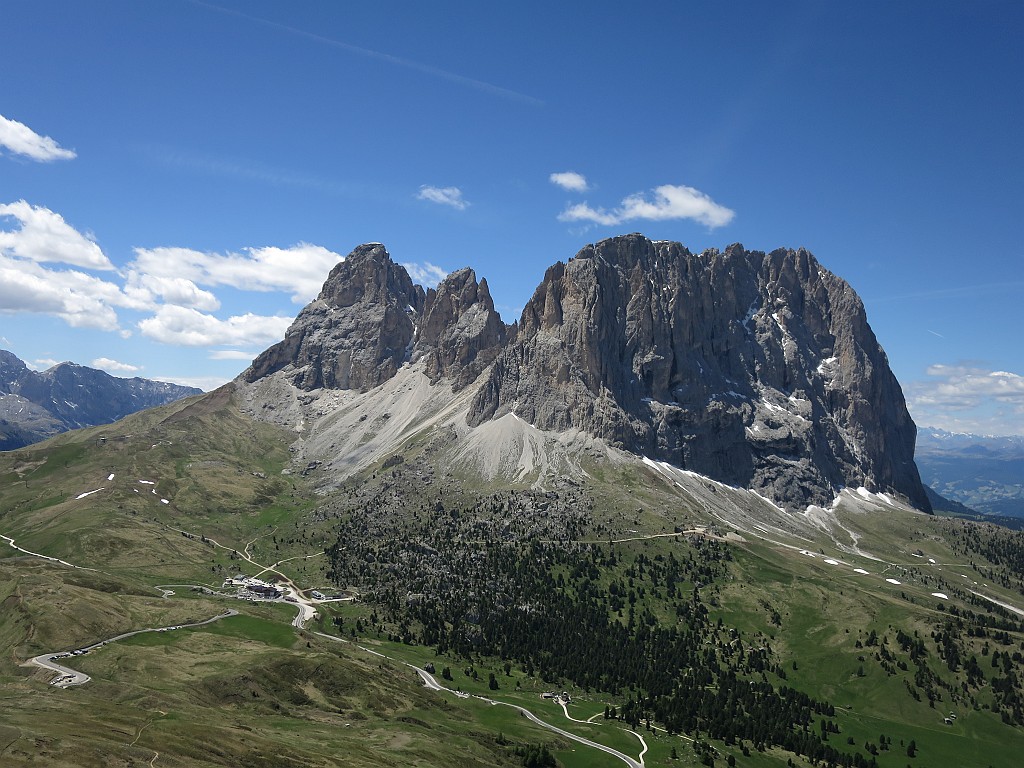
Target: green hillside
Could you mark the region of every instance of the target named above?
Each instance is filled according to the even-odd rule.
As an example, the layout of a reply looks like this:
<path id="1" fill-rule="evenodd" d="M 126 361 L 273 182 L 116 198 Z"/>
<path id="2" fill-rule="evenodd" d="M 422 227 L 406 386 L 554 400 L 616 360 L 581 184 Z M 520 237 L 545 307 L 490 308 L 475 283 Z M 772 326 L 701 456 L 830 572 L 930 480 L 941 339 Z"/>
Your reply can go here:
<path id="1" fill-rule="evenodd" d="M 314 491 L 317 474 L 291 464 L 290 434 L 246 418 L 228 389 L 132 416 L 116 424 L 74 432 L 0 456 L 0 532 L 19 549 L 0 541 L 0 763 L 7 765 L 542 765 L 548 753 L 564 766 L 622 766 L 623 759 L 534 724 L 508 704 L 521 706 L 552 725 L 652 765 L 1013 765 L 1024 744 L 1022 683 L 1024 537 L 992 526 L 927 516 L 852 493 L 816 521 L 770 507 L 749 493 L 627 462 L 588 459 L 580 475 L 551 482 L 483 480 L 447 457 L 429 431 L 412 436 L 403 449 L 328 494 Z M 317 604 L 318 618 L 296 630 L 294 603 L 238 600 L 224 579 L 240 573 L 347 599 Z M 134 635 L 65 661 L 92 681 L 64 689 L 47 684 L 56 674 L 24 663 L 37 654 L 78 649 L 125 632 L 190 624 L 220 615 L 229 607 L 240 613 L 207 625 Z M 429 665 L 448 692 L 429 690 L 410 666 Z M 568 702 L 542 696 L 566 691 Z"/>

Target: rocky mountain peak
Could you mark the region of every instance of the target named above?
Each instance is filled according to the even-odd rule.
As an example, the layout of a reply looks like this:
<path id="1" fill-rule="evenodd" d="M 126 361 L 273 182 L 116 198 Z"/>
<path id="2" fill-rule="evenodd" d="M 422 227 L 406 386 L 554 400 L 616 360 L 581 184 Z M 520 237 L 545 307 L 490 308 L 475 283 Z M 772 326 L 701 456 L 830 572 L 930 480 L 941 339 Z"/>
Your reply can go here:
<path id="1" fill-rule="evenodd" d="M 374 243 L 359 246 L 333 268 L 322 288 L 317 300 L 337 309 L 351 307 L 357 304 L 391 303 L 405 301 L 405 306 L 411 306 L 416 313 L 422 311 L 424 296 L 423 289 L 414 285 L 406 270 L 394 262 L 383 245 Z"/>
<path id="2" fill-rule="evenodd" d="M 485 280 L 478 282 L 472 269 L 463 269 L 446 276 L 436 288 L 426 292 L 412 281 L 404 267 L 393 262 L 382 244 L 366 244 L 359 246 L 332 270 L 316 300 L 305 307 L 286 333 L 285 339 L 259 355 L 242 377 L 249 383 L 283 369 L 294 370 L 293 382 L 301 389 L 371 389 L 390 379 L 404 363 L 425 358 L 427 374 L 436 381 L 445 377 L 456 389 L 473 380 L 492 361 L 506 339 L 506 329 L 494 308 Z"/>
<path id="3" fill-rule="evenodd" d="M 379 385 L 394 375 L 410 353 L 418 316 L 422 312 L 425 296 L 423 289 L 413 284 L 406 270 L 393 262 L 382 244 L 366 244 L 358 247 L 332 269 L 317 298 L 303 309 L 289 328 L 284 339 L 258 356 L 242 376 L 250 382 L 289 366 L 295 369 L 294 383 L 301 389 L 333 388 L 365 390 Z"/>
<path id="4" fill-rule="evenodd" d="M 861 301 L 845 282 L 828 272 L 805 250 L 748 251 L 738 244 L 694 255 L 678 243 L 650 240 L 635 234 L 605 240 L 582 249 L 573 260 L 550 268 L 523 312 L 519 334 L 498 356 L 468 415 L 472 426 L 510 412 L 544 430 L 580 429 L 623 448 L 733 484 L 762 491 L 773 499 L 797 505 L 827 504 L 841 486 L 893 491 L 922 508 L 929 508 L 913 463 L 914 428 L 898 385 L 866 321 Z"/>
<path id="5" fill-rule="evenodd" d="M 485 279 L 477 282 L 475 272 L 468 267 L 448 275 L 435 289 L 427 291 L 425 312 L 417 334 L 416 353 L 426 359 L 427 374 L 433 379 L 444 377 L 450 378 L 457 389 L 471 382 L 491 363 L 505 343 L 507 330 L 495 308 Z"/>
<path id="6" fill-rule="evenodd" d="M 298 389 L 372 389 L 389 380 L 405 363 L 417 363 L 432 382 L 461 390 L 483 377 L 470 399 L 464 420 L 473 428 L 510 413 L 544 431 L 587 433 L 613 446 L 752 490 L 794 508 L 829 504 L 842 486 L 891 493 L 923 509 L 930 508 L 913 461 L 915 430 L 901 392 L 853 289 L 804 250 L 747 251 L 740 243 L 695 254 L 680 244 L 630 234 L 587 245 L 575 257 L 550 267 L 523 311 L 519 325 L 506 328 L 494 308 L 487 284 L 468 268 L 453 272 L 428 292 L 417 286 L 379 243 L 360 246 L 332 270 L 318 298 L 302 310 L 282 341 L 259 356 L 242 377 L 250 382 L 281 370 Z"/>

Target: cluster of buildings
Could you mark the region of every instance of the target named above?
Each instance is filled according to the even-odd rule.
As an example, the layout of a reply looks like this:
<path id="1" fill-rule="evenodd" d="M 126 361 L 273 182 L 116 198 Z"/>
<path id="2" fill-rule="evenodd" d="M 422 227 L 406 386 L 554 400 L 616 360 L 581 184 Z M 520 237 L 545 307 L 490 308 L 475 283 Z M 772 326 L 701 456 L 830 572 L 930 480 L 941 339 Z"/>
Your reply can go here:
<path id="1" fill-rule="evenodd" d="M 262 600 L 276 600 L 281 598 L 283 593 L 277 585 L 252 577 L 237 575 L 226 579 L 223 586 L 225 588 L 237 587 L 238 591 L 236 596 L 240 599 L 245 599 L 253 601 Z"/>

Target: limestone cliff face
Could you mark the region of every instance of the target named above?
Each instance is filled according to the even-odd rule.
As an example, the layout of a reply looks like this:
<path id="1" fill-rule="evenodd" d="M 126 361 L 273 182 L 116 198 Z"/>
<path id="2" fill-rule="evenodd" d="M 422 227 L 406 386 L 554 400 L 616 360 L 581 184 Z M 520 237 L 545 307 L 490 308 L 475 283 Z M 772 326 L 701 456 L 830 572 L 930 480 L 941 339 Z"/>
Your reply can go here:
<path id="1" fill-rule="evenodd" d="M 494 308 L 486 280 L 477 281 L 473 269 L 465 268 L 448 275 L 436 288 L 427 292 L 424 315 L 416 336 L 415 351 L 426 358 L 428 375 L 433 379 L 449 378 L 456 388 L 461 388 L 473 381 L 494 359 L 506 341 L 506 327 Z"/>
<path id="2" fill-rule="evenodd" d="M 286 367 L 294 370 L 293 384 L 304 390 L 327 389 L 369 390 L 389 380 L 404 363 L 425 358 L 428 375 L 436 381 L 444 379 L 459 389 L 475 379 L 496 356 L 506 339 L 506 329 L 494 307 L 485 281 L 478 282 L 472 269 L 455 271 L 429 292 L 413 284 L 405 268 L 393 262 L 382 244 L 361 245 L 333 269 L 316 300 L 305 307 L 286 333 L 285 339 L 259 355 L 242 377 L 249 383 Z"/>
<path id="3" fill-rule="evenodd" d="M 465 420 L 473 427 L 510 412 L 546 431 L 581 430 L 621 448 L 759 492 L 792 508 L 828 504 L 843 485 L 892 493 L 923 509 L 930 509 L 913 460 L 916 429 L 907 412 L 903 395 L 865 318 L 863 305 L 849 285 L 826 270 L 806 250 L 748 251 L 738 245 L 694 255 L 680 244 L 627 235 L 585 247 L 575 258 L 550 268 L 523 312 L 517 329 L 506 328 L 494 308 L 487 285 L 469 269 L 459 270 L 425 293 L 378 243 L 358 247 L 332 271 L 318 298 L 302 310 L 282 341 L 261 354 L 241 377 L 250 382 L 282 370 L 299 389 L 369 390 L 389 380 L 403 364 L 418 362 L 435 386 L 478 387 Z"/>
<path id="4" fill-rule="evenodd" d="M 738 245 L 694 255 L 678 243 L 652 242 L 639 235 L 626 235 L 588 246 L 567 263 L 552 266 L 524 310 L 516 338 L 499 354 L 467 417 L 472 426 L 510 411 L 544 430 L 581 429 L 620 447 L 759 492 L 788 505 L 827 504 L 841 485 L 897 493 L 920 508 L 929 509 L 913 459 L 915 430 L 899 387 L 867 322 L 862 303 L 848 284 L 823 268 L 807 251 L 748 252 Z"/>
<path id="5" fill-rule="evenodd" d="M 332 270 L 318 297 L 303 309 L 286 333 L 285 339 L 259 355 L 243 376 L 250 382 L 288 366 L 297 368 L 294 384 L 304 390 L 323 388 L 365 390 L 377 386 L 392 377 L 407 358 L 415 331 L 415 319 L 422 310 L 425 297 L 423 289 L 413 284 L 405 269 L 393 262 L 381 244 L 366 244 L 358 247 Z"/>

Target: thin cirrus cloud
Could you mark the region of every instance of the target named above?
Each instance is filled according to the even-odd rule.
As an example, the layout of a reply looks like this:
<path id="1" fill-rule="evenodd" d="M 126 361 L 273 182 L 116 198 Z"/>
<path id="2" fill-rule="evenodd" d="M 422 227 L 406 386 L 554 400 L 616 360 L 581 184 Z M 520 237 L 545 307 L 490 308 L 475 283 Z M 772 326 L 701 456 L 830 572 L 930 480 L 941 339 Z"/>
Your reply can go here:
<path id="1" fill-rule="evenodd" d="M 427 185 L 422 185 L 416 196 L 419 199 L 454 208 L 458 210 L 464 210 L 471 204 L 463 198 L 463 193 L 459 188 L 454 186 L 446 187 L 439 187 Z"/>
<path id="2" fill-rule="evenodd" d="M 208 358 L 214 360 L 251 361 L 256 358 L 258 354 L 242 350 L 222 349 L 220 350 L 215 350 L 209 353 Z"/>
<path id="3" fill-rule="evenodd" d="M 196 4 L 223 13 L 239 17 L 264 26 L 281 30 L 358 56 L 414 71 L 509 100 L 536 106 L 543 106 L 543 101 L 532 96 L 420 62 L 375 50 L 365 48 L 267 19 L 199 0 L 192 0 Z"/>
<path id="4" fill-rule="evenodd" d="M 47 162 L 64 159 L 72 159 L 77 156 L 74 151 L 61 147 L 56 141 L 48 136 L 40 135 L 24 124 L 0 115 L 0 147 L 14 154 L 40 162 Z"/>
<path id="5" fill-rule="evenodd" d="M 610 226 L 638 220 L 657 221 L 691 219 L 712 228 L 723 226 L 731 222 L 736 212 L 715 202 L 707 195 L 694 188 L 683 185 L 662 185 L 653 189 L 649 197 L 640 192 L 629 196 L 622 200 L 619 206 L 610 210 L 592 207 L 586 202 L 569 206 L 557 217 L 560 222 L 586 222 Z"/>
<path id="6" fill-rule="evenodd" d="M 551 173 L 549 177 L 550 182 L 568 191 L 579 192 L 584 192 L 589 190 L 590 188 L 586 179 L 582 174 L 572 171 Z"/>

